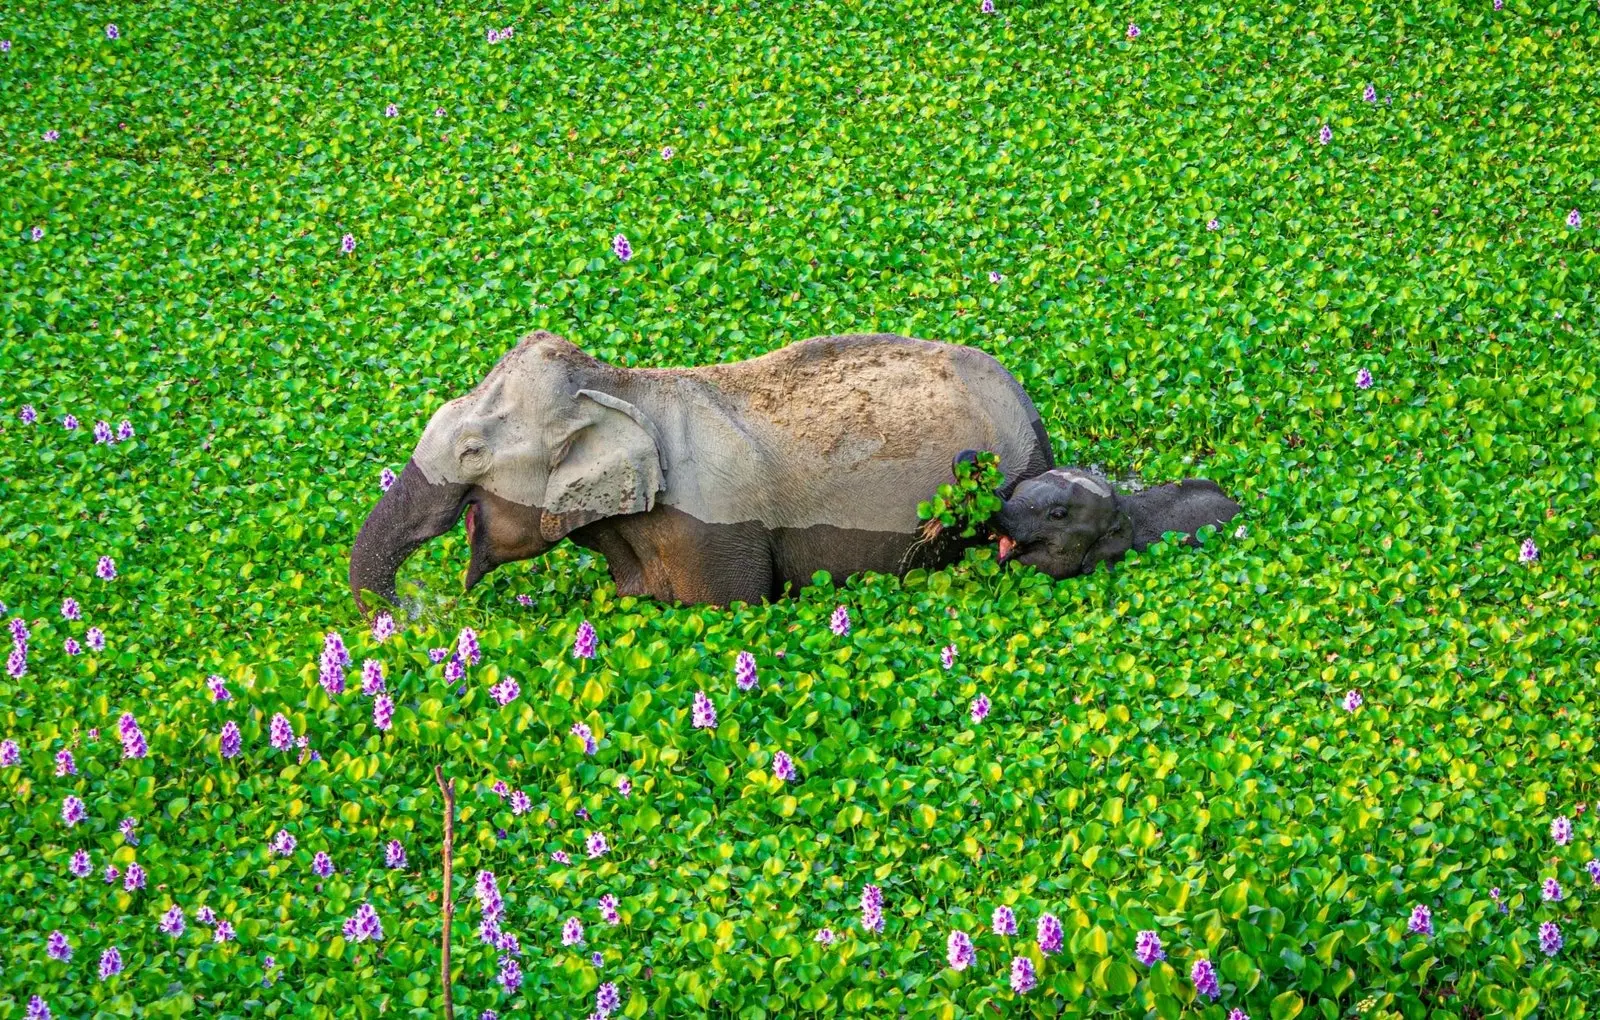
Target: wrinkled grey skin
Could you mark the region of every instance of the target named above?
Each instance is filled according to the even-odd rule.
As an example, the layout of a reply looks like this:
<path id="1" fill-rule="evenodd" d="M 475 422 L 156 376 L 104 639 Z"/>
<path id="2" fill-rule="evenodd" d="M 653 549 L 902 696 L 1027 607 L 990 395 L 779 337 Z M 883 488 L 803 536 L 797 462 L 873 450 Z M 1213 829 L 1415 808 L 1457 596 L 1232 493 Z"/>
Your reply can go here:
<path id="1" fill-rule="evenodd" d="M 1203 479 L 1187 479 L 1127 495 L 1119 494 L 1107 480 L 1092 472 L 1074 468 L 1058 468 L 1020 482 L 992 522 L 1000 538 L 1000 558 L 1031 565 L 1057 579 L 1091 573 L 1099 563 L 1115 564 L 1131 549 L 1142 551 L 1170 530 L 1188 535 L 1187 544 L 1196 545 L 1195 532 L 1205 525 L 1222 526 L 1242 509 L 1213 482 Z"/>
<path id="2" fill-rule="evenodd" d="M 968 447 L 998 452 L 1007 479 L 1028 477 L 1052 466 L 1050 447 L 1037 413 L 1020 385 L 992 357 L 972 348 L 880 334 L 815 337 L 747 361 L 698 368 L 628 369 L 605 364 L 551 333 L 527 335 L 471 392 L 445 404 L 433 415 L 397 481 L 368 514 L 352 547 L 349 580 L 359 606 L 363 590 L 394 600 L 396 571 L 418 547 L 464 520 L 471 554 L 464 581 L 468 589 L 498 565 L 537 556 L 565 537 L 604 556 L 620 593 L 691 603 L 759 602 L 801 588 L 820 569 L 842 578 L 866 570 L 895 573 L 952 562 L 968 544 L 948 538 L 919 545 L 916 506 L 950 478 L 948 450 Z"/>

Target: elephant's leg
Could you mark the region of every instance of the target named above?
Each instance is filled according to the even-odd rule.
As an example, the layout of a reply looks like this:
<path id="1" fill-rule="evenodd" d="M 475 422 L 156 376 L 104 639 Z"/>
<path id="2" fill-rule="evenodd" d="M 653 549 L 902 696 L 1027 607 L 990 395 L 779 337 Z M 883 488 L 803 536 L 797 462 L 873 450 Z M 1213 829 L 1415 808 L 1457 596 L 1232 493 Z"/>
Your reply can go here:
<path id="1" fill-rule="evenodd" d="M 645 590 L 655 598 L 692 604 L 726 604 L 735 600 L 758 605 L 764 598 L 776 598 L 770 532 L 757 522 L 730 524 L 707 524 L 671 506 L 659 505 L 648 513 L 616 518 L 619 534 L 626 540 L 641 568 Z"/>
<path id="2" fill-rule="evenodd" d="M 649 589 L 644 568 L 631 546 L 620 533 L 614 522 L 609 519 L 574 531 L 570 536 L 576 544 L 601 554 L 615 583 L 619 596 L 641 596 L 653 594 Z"/>

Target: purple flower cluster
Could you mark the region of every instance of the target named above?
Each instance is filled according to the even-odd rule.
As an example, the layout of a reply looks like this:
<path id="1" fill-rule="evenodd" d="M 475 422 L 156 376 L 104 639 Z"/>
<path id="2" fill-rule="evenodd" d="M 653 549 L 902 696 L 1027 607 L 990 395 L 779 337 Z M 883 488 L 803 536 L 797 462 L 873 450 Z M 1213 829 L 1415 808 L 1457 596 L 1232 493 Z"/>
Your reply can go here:
<path id="1" fill-rule="evenodd" d="M 571 917 L 563 924 L 561 935 L 561 942 L 563 947 L 584 945 L 584 934 L 581 922 L 577 917 Z"/>
<path id="2" fill-rule="evenodd" d="M 631 796 L 632 784 L 631 779 L 626 776 L 619 776 L 616 785 L 618 791 L 621 796 L 626 797 Z"/>
<path id="3" fill-rule="evenodd" d="M 792 758 L 786 753 L 778 750 L 773 757 L 773 775 L 782 782 L 789 782 L 795 780 L 796 772 Z"/>
<path id="4" fill-rule="evenodd" d="M 959 930 L 952 930 L 949 935 L 947 941 L 947 957 L 950 968 L 957 971 L 961 971 L 972 965 L 976 960 L 976 953 L 970 937 L 966 932 Z"/>
<path id="5" fill-rule="evenodd" d="M 65 962 L 70 960 L 73 954 L 73 950 L 66 936 L 59 929 L 50 933 L 47 939 L 46 949 L 49 959 Z"/>
<path id="6" fill-rule="evenodd" d="M 842 637 L 850 635 L 851 622 L 848 610 L 844 605 L 838 605 L 830 617 L 830 629 L 834 635 Z"/>
<path id="7" fill-rule="evenodd" d="M 324 645 L 320 658 L 319 681 L 329 695 L 337 695 L 343 693 L 345 686 L 345 670 L 352 661 L 340 635 L 336 632 L 328 632 L 325 637 Z"/>
<path id="8" fill-rule="evenodd" d="M 63 600 L 61 608 L 61 613 L 64 618 L 70 621 L 77 621 L 81 619 L 81 608 L 78 602 L 74 598 L 68 597 Z"/>
<path id="9" fill-rule="evenodd" d="M 93 869 L 89 853 L 85 850 L 80 849 L 75 851 L 69 863 L 69 872 L 74 876 L 80 878 L 87 877 Z"/>
<path id="10" fill-rule="evenodd" d="M 83 801 L 75 796 L 69 795 L 64 798 L 61 815 L 63 822 L 69 826 L 75 826 L 86 818 L 86 810 Z"/>
<path id="11" fill-rule="evenodd" d="M 600 984 L 596 994 L 596 1011 L 603 1019 L 620 1007 L 620 994 L 617 986 L 613 981 Z"/>
<path id="12" fill-rule="evenodd" d="M 393 701 L 387 693 L 380 693 L 374 698 L 373 709 L 373 718 L 374 726 L 381 731 L 386 732 L 391 729 L 394 708 Z"/>
<path id="13" fill-rule="evenodd" d="M 1356 378 L 1356 383 L 1357 388 L 1363 390 L 1370 389 L 1373 384 L 1373 376 L 1368 368 L 1362 367 L 1358 372 Z"/>
<path id="14" fill-rule="evenodd" d="M 692 723 L 695 728 L 714 729 L 717 724 L 717 718 L 715 706 L 709 697 L 702 691 L 697 691 L 694 697 L 692 712 Z"/>
<path id="15" fill-rule="evenodd" d="M 402 843 L 397 840 L 391 840 L 385 847 L 385 864 L 388 869 L 401 870 L 407 866 L 406 852 Z"/>
<path id="16" fill-rule="evenodd" d="M 29 425 L 35 424 L 37 420 L 37 413 L 35 409 L 32 405 L 24 405 L 19 412 L 19 418 L 22 424 Z"/>
<path id="17" fill-rule="evenodd" d="M 500 933 L 499 925 L 504 918 L 504 903 L 498 888 L 497 878 L 493 872 L 488 870 L 480 870 L 476 876 L 474 886 L 474 895 L 479 904 L 483 918 L 479 936 L 486 944 L 498 945 Z"/>
<path id="18" fill-rule="evenodd" d="M 362 671 L 362 693 L 367 696 L 373 696 L 385 690 L 385 681 L 383 667 L 380 661 L 368 659 L 363 662 Z"/>
<path id="19" fill-rule="evenodd" d="M 374 641 L 380 644 L 386 641 L 397 633 L 397 627 L 393 615 L 387 611 L 377 613 L 372 625 L 371 632 Z"/>
<path id="20" fill-rule="evenodd" d="M 1191 970 L 1191 979 L 1199 996 L 1207 996 L 1213 1000 L 1220 998 L 1221 994 L 1220 984 L 1214 968 L 1209 959 L 1201 958 L 1195 961 Z"/>
<path id="21" fill-rule="evenodd" d="M 481 648 L 475 631 L 469 627 L 463 627 L 459 632 L 456 646 L 458 655 L 463 659 L 466 664 L 476 666 L 481 660 Z"/>
<path id="22" fill-rule="evenodd" d="M 272 852 L 282 856 L 287 856 L 292 854 L 297 844 L 295 838 L 286 830 L 280 829 L 273 837 L 269 847 Z"/>
<path id="23" fill-rule="evenodd" d="M 1558 926 L 1553 922 L 1545 922 L 1540 925 L 1538 934 L 1540 950 L 1547 956 L 1555 956 L 1564 945 L 1564 940 Z"/>
<path id="24" fill-rule="evenodd" d="M 513 814 L 519 816 L 531 810 L 531 798 L 523 791 L 519 789 L 511 793 L 509 801 Z"/>
<path id="25" fill-rule="evenodd" d="M 137 862 L 129 863 L 128 869 L 124 877 L 123 885 L 124 891 L 131 892 L 144 889 L 147 882 L 147 876 L 145 871 Z"/>
<path id="26" fill-rule="evenodd" d="M 89 627 L 86 632 L 85 639 L 89 647 L 96 652 L 104 650 L 105 646 L 105 640 L 103 631 L 98 627 Z"/>
<path id="27" fill-rule="evenodd" d="M 41 996 L 34 995 L 29 998 L 25 1020 L 52 1020 L 52 1014 L 46 1002 Z"/>
<path id="28" fill-rule="evenodd" d="M 1559 816 L 1552 820 L 1550 827 L 1550 833 L 1552 838 L 1558 846 L 1565 846 L 1572 840 L 1573 832 L 1570 820 L 1564 816 Z"/>
<path id="29" fill-rule="evenodd" d="M 313 873 L 320 878 L 326 878 L 331 876 L 335 869 L 330 857 L 325 851 L 318 851 L 314 856 L 312 866 Z"/>
<path id="30" fill-rule="evenodd" d="M 1543 900 L 1547 902 L 1559 902 L 1565 897 L 1558 880 L 1552 877 L 1543 880 L 1541 887 L 1541 895 Z"/>
<path id="31" fill-rule="evenodd" d="M 384 936 L 379 918 L 374 907 L 369 903 L 362 903 L 356 910 L 353 915 L 344 922 L 343 933 L 347 940 L 353 942 L 382 941 Z"/>
<path id="32" fill-rule="evenodd" d="M 178 905 L 174 904 L 163 916 L 159 924 L 159 931 L 174 938 L 181 936 L 186 929 L 184 913 Z"/>
<path id="33" fill-rule="evenodd" d="M 138 845 L 139 841 L 135 834 L 137 823 L 136 819 L 129 817 L 123 819 L 119 824 L 119 831 L 129 845 Z"/>
<path id="34" fill-rule="evenodd" d="M 20 748 L 15 740 L 9 739 L 0 742 L 0 767 L 15 767 L 20 765 Z"/>
<path id="35" fill-rule="evenodd" d="M 223 919 L 215 928 L 213 934 L 213 941 L 216 943 L 225 943 L 234 940 L 236 936 L 234 928 L 229 921 Z"/>
<path id="36" fill-rule="evenodd" d="M 970 707 L 970 716 L 974 724 L 982 723 L 990 713 L 991 707 L 990 699 L 985 695 L 980 693 L 972 701 Z"/>
<path id="37" fill-rule="evenodd" d="M 1568 226 L 1573 229 L 1577 229 L 1581 227 L 1582 223 L 1582 218 L 1580 212 L 1577 208 L 1573 208 L 1569 213 L 1566 220 Z"/>
<path id="38" fill-rule="evenodd" d="M 1152 930 L 1141 930 L 1136 935 L 1135 955 L 1139 962 L 1146 966 L 1151 966 L 1155 963 L 1166 958 L 1158 933 Z"/>
<path id="39" fill-rule="evenodd" d="M 517 698 L 520 692 L 519 686 L 514 679 L 508 677 L 492 686 L 489 691 L 491 697 L 499 706 L 503 707 Z"/>
<path id="40" fill-rule="evenodd" d="M 814 937 L 814 941 L 824 946 L 831 946 L 835 940 L 835 935 L 831 928 L 825 927 L 818 930 Z"/>
<path id="41" fill-rule="evenodd" d="M 96 444 L 111 444 L 113 440 L 113 434 L 109 423 L 103 420 L 97 420 L 93 428 L 93 436 Z"/>
<path id="42" fill-rule="evenodd" d="M 1530 563 L 1538 560 L 1540 555 L 1540 551 L 1534 540 L 1531 537 L 1524 540 L 1520 548 L 1519 555 L 1520 562 L 1525 563 Z"/>
<path id="43" fill-rule="evenodd" d="M 381 492 L 388 492 L 393 486 L 397 480 L 397 477 L 390 467 L 385 467 L 380 470 L 379 486 Z M 376 627 L 373 634 L 376 638 Z M 382 638 L 378 638 L 381 644 Z"/>
<path id="44" fill-rule="evenodd" d="M 957 655 L 956 645 L 952 644 L 943 647 L 941 650 L 941 665 L 946 670 L 952 669 L 955 663 Z"/>
<path id="45" fill-rule="evenodd" d="M 736 684 L 740 690 L 749 691 L 757 685 L 758 680 L 756 663 L 753 655 L 747 651 L 741 651 L 736 658 L 735 669 L 735 676 Z"/>
<path id="46" fill-rule="evenodd" d="M 619 902 L 615 895 L 608 893 L 600 897 L 598 905 L 603 920 L 606 924 L 614 926 L 620 923 Z"/>
<path id="47" fill-rule="evenodd" d="M 1010 976 L 1010 985 L 1013 991 L 1019 994 L 1027 994 L 1037 986 L 1037 979 L 1034 965 L 1030 957 L 1018 956 L 1013 959 Z"/>
<path id="48" fill-rule="evenodd" d="M 106 949 L 102 954 L 99 964 L 99 977 L 102 982 L 123 972 L 124 966 L 123 960 L 119 949 L 114 946 Z"/>
<path id="49" fill-rule="evenodd" d="M 215 702 L 221 702 L 231 700 L 231 692 L 226 688 L 224 679 L 221 675 L 212 674 L 207 677 L 208 688 Z"/>
<path id="50" fill-rule="evenodd" d="M 576 658 L 594 659 L 597 648 L 597 639 L 595 629 L 586 619 L 580 623 L 574 643 L 573 654 Z"/>
<path id="51" fill-rule="evenodd" d="M 109 581 L 113 580 L 117 577 L 117 573 L 114 559 L 108 555 L 102 555 L 98 561 L 96 571 L 98 577 L 104 581 Z"/>
<path id="52" fill-rule="evenodd" d="M 585 753 L 592 755 L 597 751 L 597 744 L 589 727 L 581 722 L 575 722 L 571 728 L 570 733 L 578 737 L 583 742 Z"/>
<path id="53" fill-rule="evenodd" d="M 865 884 L 861 893 L 862 927 L 864 931 L 880 933 L 884 930 L 885 921 L 882 910 L 883 902 L 882 890 L 878 885 Z"/>
<path id="54" fill-rule="evenodd" d="M 1036 934 L 1038 944 L 1042 953 L 1046 955 L 1051 955 L 1061 951 L 1063 944 L 1063 929 L 1058 919 L 1052 914 L 1046 913 L 1041 915 L 1037 923 Z"/>
<path id="55" fill-rule="evenodd" d="M 602 833 L 597 832 L 587 835 L 585 844 L 589 859 L 597 859 L 607 853 L 609 849 L 606 839 Z"/>
<path id="56" fill-rule="evenodd" d="M 77 774 L 75 762 L 71 750 L 62 750 L 55 755 L 56 771 L 57 777 Z M 3 747 L 0 747 L 0 762 L 3 762 L 4 754 Z"/>
<path id="57" fill-rule="evenodd" d="M 497 979 L 507 993 L 514 993 L 519 990 L 523 980 L 523 975 L 518 961 L 510 955 L 500 957 Z"/>
<path id="58" fill-rule="evenodd" d="M 1015 936 L 1018 930 L 1015 915 L 1010 907 L 1004 905 L 995 907 L 991 919 L 991 928 L 997 935 L 1008 936 Z"/>
<path id="59" fill-rule="evenodd" d="M 1595 858 L 1588 861 L 1585 866 L 1587 871 L 1595 885 L 1600 885 L 1600 858 Z"/>
<path id="60" fill-rule="evenodd" d="M 292 727 L 288 719 L 282 713 L 275 713 L 271 721 L 269 733 L 271 747 L 276 750 L 285 751 L 292 749 L 294 742 L 294 735 Z"/>
<path id="61" fill-rule="evenodd" d="M 612 245 L 612 249 L 617 258 L 623 262 L 629 261 L 633 255 L 633 250 L 627 238 L 623 234 L 619 233 L 613 238 Z"/>
<path id="62" fill-rule="evenodd" d="M 1408 931 L 1411 933 L 1427 935 L 1431 936 L 1434 932 L 1430 910 L 1427 906 L 1418 904 L 1413 909 L 1408 922 Z"/>
<path id="63" fill-rule="evenodd" d="M 148 744 L 132 713 L 123 713 L 119 719 L 119 735 L 123 744 L 123 758 L 128 759 L 142 759 L 148 755 Z"/>
<path id="64" fill-rule="evenodd" d="M 236 723 L 230 720 L 223 725 L 220 735 L 219 744 L 219 750 L 222 757 L 229 760 L 239 755 L 241 748 L 242 740 L 240 731 Z"/>

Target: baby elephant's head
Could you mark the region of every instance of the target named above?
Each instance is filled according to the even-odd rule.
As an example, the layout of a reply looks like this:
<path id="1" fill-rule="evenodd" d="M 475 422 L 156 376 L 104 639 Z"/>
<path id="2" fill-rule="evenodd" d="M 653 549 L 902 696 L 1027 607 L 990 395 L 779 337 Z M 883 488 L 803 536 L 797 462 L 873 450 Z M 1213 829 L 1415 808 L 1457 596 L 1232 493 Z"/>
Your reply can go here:
<path id="1" fill-rule="evenodd" d="M 1128 513 L 1119 505 L 1119 498 L 1108 481 L 1090 471 L 1060 467 L 1020 483 L 994 520 L 1000 536 L 999 560 L 1014 559 L 1059 579 L 1090 572 L 1101 560 L 1119 557 L 1132 545 L 1133 529 Z"/>
<path id="2" fill-rule="evenodd" d="M 1118 494 L 1107 480 L 1092 472 L 1075 468 L 1056 468 L 1019 484 L 994 520 L 999 536 L 999 560 L 1015 559 L 1059 579 L 1092 572 L 1100 562 L 1115 563 L 1131 549 L 1142 551 L 1169 531 L 1186 535 L 1188 544 L 1197 544 L 1194 535 L 1205 526 L 1221 527 L 1242 509 L 1212 481 L 1195 478 L 1157 486 L 1130 496 Z"/>

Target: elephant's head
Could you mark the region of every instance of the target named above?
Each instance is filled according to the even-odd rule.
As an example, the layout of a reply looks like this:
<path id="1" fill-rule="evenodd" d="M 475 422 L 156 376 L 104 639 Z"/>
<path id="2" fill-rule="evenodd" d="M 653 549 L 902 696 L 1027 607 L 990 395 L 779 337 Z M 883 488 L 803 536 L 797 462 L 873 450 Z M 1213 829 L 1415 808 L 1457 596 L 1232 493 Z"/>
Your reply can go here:
<path id="1" fill-rule="evenodd" d="M 1057 579 L 1090 572 L 1102 560 L 1119 558 L 1132 546 L 1134 535 L 1133 521 L 1110 484 L 1102 477 L 1081 469 L 1059 468 L 1020 482 L 994 519 L 996 530 L 1000 533 L 999 560 L 1013 559 L 1037 568 Z"/>
<path id="2" fill-rule="evenodd" d="M 464 581 L 468 590 L 497 565 L 537 556 L 576 528 L 608 516 L 649 511 L 663 485 L 660 436 L 649 417 L 618 393 L 627 375 L 586 355 L 572 345 L 548 333 L 534 333 L 503 358 L 473 391 L 444 405 L 434 414 L 398 479 L 367 516 L 352 547 L 349 580 L 358 605 L 365 611 L 360 592 L 369 590 L 393 601 L 397 569 L 423 543 L 448 531 L 464 515 L 471 556 Z"/>

